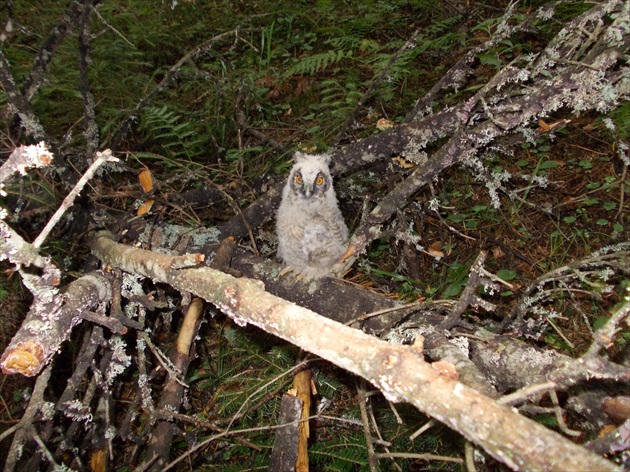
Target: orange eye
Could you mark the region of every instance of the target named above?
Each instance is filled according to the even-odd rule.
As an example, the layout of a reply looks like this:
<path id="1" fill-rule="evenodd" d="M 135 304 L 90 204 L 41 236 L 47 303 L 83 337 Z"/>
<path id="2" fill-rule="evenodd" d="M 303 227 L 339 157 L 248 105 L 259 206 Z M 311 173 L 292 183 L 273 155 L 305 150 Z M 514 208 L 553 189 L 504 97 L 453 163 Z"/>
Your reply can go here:
<path id="1" fill-rule="evenodd" d="M 318 176 L 315 181 L 316 185 L 321 186 L 324 182 L 324 178 L 322 176 Z"/>
<path id="2" fill-rule="evenodd" d="M 297 174 L 296 174 L 294 178 L 296 184 L 301 185 L 303 184 L 303 179 L 301 174 L 299 173 Z"/>

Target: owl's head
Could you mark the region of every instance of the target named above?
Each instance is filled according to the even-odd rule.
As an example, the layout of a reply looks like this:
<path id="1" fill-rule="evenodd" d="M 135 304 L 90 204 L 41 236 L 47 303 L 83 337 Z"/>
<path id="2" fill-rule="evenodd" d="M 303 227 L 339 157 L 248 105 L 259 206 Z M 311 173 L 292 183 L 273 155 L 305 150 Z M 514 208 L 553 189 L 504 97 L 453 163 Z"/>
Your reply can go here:
<path id="1" fill-rule="evenodd" d="M 332 183 L 332 179 L 329 168 L 330 155 L 315 155 L 305 154 L 298 151 L 295 155 L 295 163 L 291 171 L 289 179 L 290 188 L 295 195 L 301 196 L 306 199 L 313 199 L 320 198 L 326 194 L 331 187 Z"/>

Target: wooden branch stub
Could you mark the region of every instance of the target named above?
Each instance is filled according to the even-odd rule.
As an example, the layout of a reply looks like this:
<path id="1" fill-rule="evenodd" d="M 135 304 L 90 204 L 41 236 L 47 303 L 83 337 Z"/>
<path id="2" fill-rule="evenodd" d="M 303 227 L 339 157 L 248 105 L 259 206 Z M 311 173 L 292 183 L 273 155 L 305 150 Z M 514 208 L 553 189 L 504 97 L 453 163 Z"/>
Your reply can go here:
<path id="1" fill-rule="evenodd" d="M 298 458 L 299 420 L 301 416 L 302 408 L 302 400 L 290 394 L 284 394 L 281 401 L 280 412 L 278 423 L 283 426 L 277 430 L 271 456 L 269 470 L 280 472 L 292 472 L 296 471 L 296 465 Z"/>
<path id="2" fill-rule="evenodd" d="M 18 342 L 12 350 L 6 352 L 2 360 L 2 370 L 4 374 L 20 373 L 26 376 L 33 376 L 39 373 L 44 357 L 44 350 L 40 344 L 33 340 L 28 340 L 24 342 Z"/>

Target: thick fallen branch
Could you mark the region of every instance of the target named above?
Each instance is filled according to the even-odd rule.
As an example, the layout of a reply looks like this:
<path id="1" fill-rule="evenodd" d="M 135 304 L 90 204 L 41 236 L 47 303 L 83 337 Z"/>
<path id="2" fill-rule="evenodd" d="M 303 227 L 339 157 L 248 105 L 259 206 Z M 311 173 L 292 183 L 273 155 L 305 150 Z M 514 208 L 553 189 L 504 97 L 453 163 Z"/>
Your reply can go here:
<path id="1" fill-rule="evenodd" d="M 618 470 L 614 465 L 533 421 L 526 418 L 469 388 L 425 362 L 417 351 L 409 346 L 393 345 L 318 315 L 310 311 L 267 293 L 257 281 L 236 278 L 218 271 L 204 267 L 179 270 L 173 268 L 173 257 L 116 244 L 109 233 L 98 233 L 91 245 L 93 252 L 100 259 L 126 271 L 145 276 L 159 282 L 166 283 L 177 289 L 191 292 L 211 302 L 242 326 L 249 323 L 286 340 L 372 382 L 392 401 L 405 401 L 446 424 L 483 448 L 494 457 L 514 469 L 581 470 Z"/>

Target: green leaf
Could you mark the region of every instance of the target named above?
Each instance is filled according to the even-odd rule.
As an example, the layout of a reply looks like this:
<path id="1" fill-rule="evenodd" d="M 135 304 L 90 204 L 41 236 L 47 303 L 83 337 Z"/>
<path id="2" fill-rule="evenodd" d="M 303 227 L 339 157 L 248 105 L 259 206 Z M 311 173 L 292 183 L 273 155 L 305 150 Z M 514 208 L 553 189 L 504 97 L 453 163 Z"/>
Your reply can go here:
<path id="1" fill-rule="evenodd" d="M 545 161 L 540 164 L 538 168 L 539 170 L 543 170 L 558 167 L 560 164 L 556 161 Z"/>
<path id="2" fill-rule="evenodd" d="M 589 160 L 582 160 L 577 164 L 585 170 L 592 169 L 593 165 L 591 161 Z"/>
<path id="3" fill-rule="evenodd" d="M 611 211 L 609 210 L 614 210 L 616 207 L 617 206 L 615 202 L 604 202 L 603 204 L 603 208 L 606 210 Z"/>
<path id="4" fill-rule="evenodd" d="M 479 221 L 477 220 L 469 220 L 465 222 L 465 227 L 468 228 L 477 228 L 479 225 Z"/>
<path id="5" fill-rule="evenodd" d="M 594 330 L 598 330 L 599 329 L 607 323 L 609 319 L 609 317 L 599 317 L 592 323 L 592 327 Z"/>
<path id="6" fill-rule="evenodd" d="M 607 219 L 601 218 L 597 220 L 597 225 L 604 226 L 609 224 L 609 221 Z"/>
<path id="7" fill-rule="evenodd" d="M 449 215 L 447 219 L 448 220 L 458 223 L 462 222 L 466 220 L 466 216 L 462 215 Z"/>
<path id="8" fill-rule="evenodd" d="M 463 288 L 465 284 L 461 281 L 455 283 L 453 283 L 448 286 L 444 291 L 442 295 L 446 299 L 458 296 Z"/>
<path id="9" fill-rule="evenodd" d="M 567 216 L 563 218 L 563 221 L 568 224 L 574 223 L 577 219 L 576 217 L 572 216 Z"/>
<path id="10" fill-rule="evenodd" d="M 517 273 L 515 271 L 507 269 L 501 269 L 495 274 L 504 281 L 508 281 L 513 280 L 517 277 Z"/>

